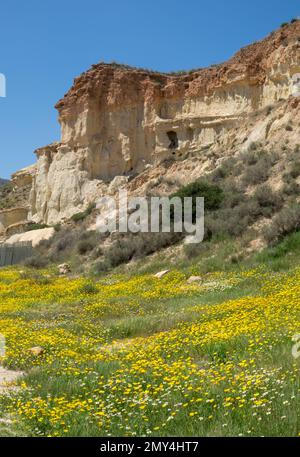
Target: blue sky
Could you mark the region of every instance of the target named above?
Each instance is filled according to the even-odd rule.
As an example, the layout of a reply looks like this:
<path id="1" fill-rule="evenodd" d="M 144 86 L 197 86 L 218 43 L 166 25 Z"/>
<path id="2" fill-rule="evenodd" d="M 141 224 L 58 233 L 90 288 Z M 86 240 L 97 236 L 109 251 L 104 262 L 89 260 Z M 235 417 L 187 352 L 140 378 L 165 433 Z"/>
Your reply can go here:
<path id="1" fill-rule="evenodd" d="M 34 149 L 59 139 L 59 128 L 56 111 L 53 106 L 61 98 L 71 85 L 74 78 L 93 64 L 103 60 L 108 62 L 113 61 L 164 71 L 198 68 L 223 61 L 232 56 L 240 47 L 262 38 L 282 23 L 300 15 L 300 8 L 295 0 L 253 0 L 249 1 L 233 0 L 211 0 L 207 2 L 199 0 L 112 0 L 108 1 L 96 0 L 8 0 L 0 7 L 0 73 L 5 74 L 7 81 L 7 98 L 0 98 L 0 177 L 8 177 L 13 172 L 35 161 Z"/>

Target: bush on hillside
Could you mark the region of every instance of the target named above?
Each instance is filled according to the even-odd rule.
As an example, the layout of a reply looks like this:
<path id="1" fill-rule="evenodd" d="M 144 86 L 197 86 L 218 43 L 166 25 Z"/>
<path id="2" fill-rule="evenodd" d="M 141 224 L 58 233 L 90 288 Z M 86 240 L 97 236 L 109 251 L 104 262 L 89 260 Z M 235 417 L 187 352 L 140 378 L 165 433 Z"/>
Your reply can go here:
<path id="1" fill-rule="evenodd" d="M 29 223 L 26 227 L 26 231 L 33 231 L 42 229 L 50 227 L 46 224 L 34 223 Z"/>
<path id="2" fill-rule="evenodd" d="M 183 234 L 171 232 L 169 233 L 144 233 L 130 234 L 125 238 L 118 240 L 109 247 L 105 254 L 105 257 L 108 263 L 113 267 L 115 267 L 123 263 L 127 263 L 134 258 L 143 258 L 161 249 L 174 244 L 183 238 Z"/>
<path id="3" fill-rule="evenodd" d="M 38 269 L 45 268 L 48 264 L 48 258 L 36 255 L 28 258 L 24 260 L 23 264 L 28 267 L 30 267 Z"/>
<path id="4" fill-rule="evenodd" d="M 97 204 L 93 203 L 89 205 L 86 210 L 82 212 L 76 213 L 71 217 L 72 221 L 77 223 L 78 222 L 85 220 L 93 211 L 95 209 L 96 205 Z"/>
<path id="5" fill-rule="evenodd" d="M 294 204 L 290 206 L 282 209 L 274 218 L 270 226 L 267 227 L 264 232 L 264 236 L 269 244 L 275 244 L 289 234 L 300 230 L 300 205 Z"/>
<path id="6" fill-rule="evenodd" d="M 282 196 L 279 193 L 273 192 L 270 186 L 263 184 L 257 188 L 253 196 L 253 197 L 258 203 L 261 209 L 261 215 L 266 216 L 271 215 L 282 208 L 283 202 Z"/>
<path id="7" fill-rule="evenodd" d="M 204 201 L 205 211 L 210 211 L 217 210 L 220 206 L 224 197 L 222 189 L 218 186 L 201 180 L 197 180 L 181 188 L 169 198 L 175 197 L 179 197 L 183 202 L 185 197 L 192 197 L 193 201 L 193 221 L 195 221 L 196 213 L 196 197 L 204 197 Z"/>
<path id="8" fill-rule="evenodd" d="M 292 181 L 287 182 L 283 185 L 282 192 L 284 195 L 290 196 L 299 195 L 300 191 L 300 187 L 298 183 L 294 180 L 290 180 Z"/>
<path id="9" fill-rule="evenodd" d="M 80 240 L 77 246 L 77 250 L 80 255 L 84 255 L 93 250 L 94 248 L 94 244 L 89 240 Z"/>
<path id="10" fill-rule="evenodd" d="M 180 233 L 172 233 L 143 233 L 129 234 L 122 238 L 117 239 L 111 246 L 103 252 L 103 258 L 95 263 L 93 268 L 94 274 L 100 274 L 118 266 L 129 262 L 133 259 L 143 258 L 156 252 L 161 249 L 172 245 L 181 240 L 184 236 Z"/>
<path id="11" fill-rule="evenodd" d="M 262 183 L 268 179 L 270 175 L 272 167 L 277 163 L 280 158 L 279 154 L 275 152 L 268 153 L 265 151 L 260 149 L 255 151 L 248 151 L 242 154 L 240 158 L 245 164 L 249 165 L 246 169 L 242 178 L 243 184 L 247 186 L 252 185 L 256 185 Z"/>
<path id="12" fill-rule="evenodd" d="M 242 178 L 242 181 L 244 185 L 248 186 L 260 184 L 268 179 L 270 174 L 270 169 L 268 161 L 266 160 L 261 159 L 256 163 L 255 164 L 248 167 L 245 172 Z"/>
<path id="13" fill-rule="evenodd" d="M 297 161 L 293 163 L 292 166 L 290 173 L 291 177 L 295 179 L 299 177 L 300 175 L 300 162 L 298 161 Z"/>

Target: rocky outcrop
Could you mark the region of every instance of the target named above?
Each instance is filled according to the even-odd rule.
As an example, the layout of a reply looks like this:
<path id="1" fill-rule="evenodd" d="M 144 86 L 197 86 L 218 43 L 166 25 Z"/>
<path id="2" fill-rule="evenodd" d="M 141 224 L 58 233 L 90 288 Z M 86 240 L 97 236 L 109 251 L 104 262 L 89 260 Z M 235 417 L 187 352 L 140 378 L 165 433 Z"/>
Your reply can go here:
<path id="1" fill-rule="evenodd" d="M 22 243 L 31 243 L 33 247 L 35 247 L 39 245 L 42 241 L 46 241 L 51 239 L 54 236 L 55 230 L 52 226 L 48 228 L 38 229 L 36 230 L 28 231 L 24 233 L 16 234 L 7 239 L 5 243 L 9 245 L 17 244 Z"/>
<path id="2" fill-rule="evenodd" d="M 24 231 L 24 229 L 28 223 L 29 205 L 29 195 L 31 190 L 36 169 L 36 165 L 32 165 L 17 172 L 12 175 L 12 186 L 3 197 L 3 201 L 0 203 L 4 204 L 3 208 L 0 212 L 0 237 L 10 235 Z"/>
<path id="3" fill-rule="evenodd" d="M 16 172 L 12 175 L 12 182 L 15 188 L 16 189 L 20 189 L 28 186 L 32 187 L 32 182 L 36 172 L 36 164 L 29 166 L 20 170 Z"/>
<path id="4" fill-rule="evenodd" d="M 270 131 L 282 139 L 282 133 L 291 116 L 299 113 L 294 95 L 297 91 L 297 76 L 300 72 L 300 20 L 282 28 L 265 39 L 244 48 L 226 63 L 183 74 L 164 74 L 112 64 L 98 64 L 76 79 L 71 89 L 57 105 L 61 127 L 61 141 L 37 150 L 37 170 L 34 177 L 30 200 L 30 218 L 47 223 L 56 223 L 82 209 L 99 196 L 107 192 L 110 181 L 119 176 L 131 178 L 150 168 L 157 167 L 167 159 L 191 162 L 192 172 L 202 173 L 211 165 L 209 157 L 214 155 L 218 158 L 241 149 L 250 147 L 252 142 L 261 141 L 271 144 Z M 272 106 L 276 115 L 271 118 L 261 113 Z M 289 140 L 298 142 L 296 133 Z M 187 172 L 187 180 L 194 174 Z"/>
<path id="5" fill-rule="evenodd" d="M 22 232 L 23 227 L 27 222 L 28 208 L 21 207 L 19 208 L 13 208 L 1 211 L 0 212 L 0 235 L 4 235 L 14 228 L 15 228 L 17 232 L 19 227 Z"/>

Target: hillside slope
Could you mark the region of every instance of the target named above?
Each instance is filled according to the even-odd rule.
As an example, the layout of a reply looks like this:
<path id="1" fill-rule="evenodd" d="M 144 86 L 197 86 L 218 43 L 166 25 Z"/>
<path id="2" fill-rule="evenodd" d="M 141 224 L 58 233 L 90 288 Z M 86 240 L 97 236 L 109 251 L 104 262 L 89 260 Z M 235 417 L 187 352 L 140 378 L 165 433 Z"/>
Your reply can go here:
<path id="1" fill-rule="evenodd" d="M 11 428 L 19 433 L 37 436 L 299 436 L 300 395 L 299 364 L 292 356 L 293 336 L 299 332 L 300 304 L 299 280 L 300 238 L 299 233 L 288 238 L 275 249 L 265 251 L 238 265 L 226 263 L 226 268 L 205 275 L 199 265 L 209 262 L 201 256 L 191 262 L 169 264 L 170 272 L 160 280 L 148 272 L 112 275 L 99 279 L 57 277 L 52 269 L 39 272 L 28 270 L 0 270 L 0 327 L 7 341 L 7 352 L 3 361 L 8 368 L 26 370 L 26 377 L 19 381 L 19 389 L 11 391 L 10 396 L 0 394 L 0 416 L 12 419 Z M 40 355 L 36 355 L 32 348 L 41 347 Z"/>

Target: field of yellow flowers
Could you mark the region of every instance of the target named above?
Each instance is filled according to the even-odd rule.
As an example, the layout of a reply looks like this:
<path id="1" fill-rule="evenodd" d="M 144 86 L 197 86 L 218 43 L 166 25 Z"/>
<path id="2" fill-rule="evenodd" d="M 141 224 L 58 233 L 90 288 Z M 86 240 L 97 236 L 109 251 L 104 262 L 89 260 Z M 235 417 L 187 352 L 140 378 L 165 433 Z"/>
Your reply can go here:
<path id="1" fill-rule="evenodd" d="M 9 417 L 25 434 L 33 436 L 297 436 L 300 432 L 300 366 L 292 355 L 292 336 L 300 332 L 300 268 L 295 267 L 287 272 L 275 273 L 263 265 L 258 268 L 206 275 L 199 283 L 188 284 L 187 279 L 196 269 L 184 272 L 174 270 L 159 280 L 149 273 L 134 276 L 112 275 L 99 280 L 59 277 L 52 271 L 35 272 L 16 269 L 0 269 L 0 333 L 6 337 L 7 351 L 0 363 L 11 369 L 25 370 L 26 374 L 17 388 L 1 396 L 0 417 Z M 37 357 L 29 349 L 40 345 L 45 351 Z"/>

